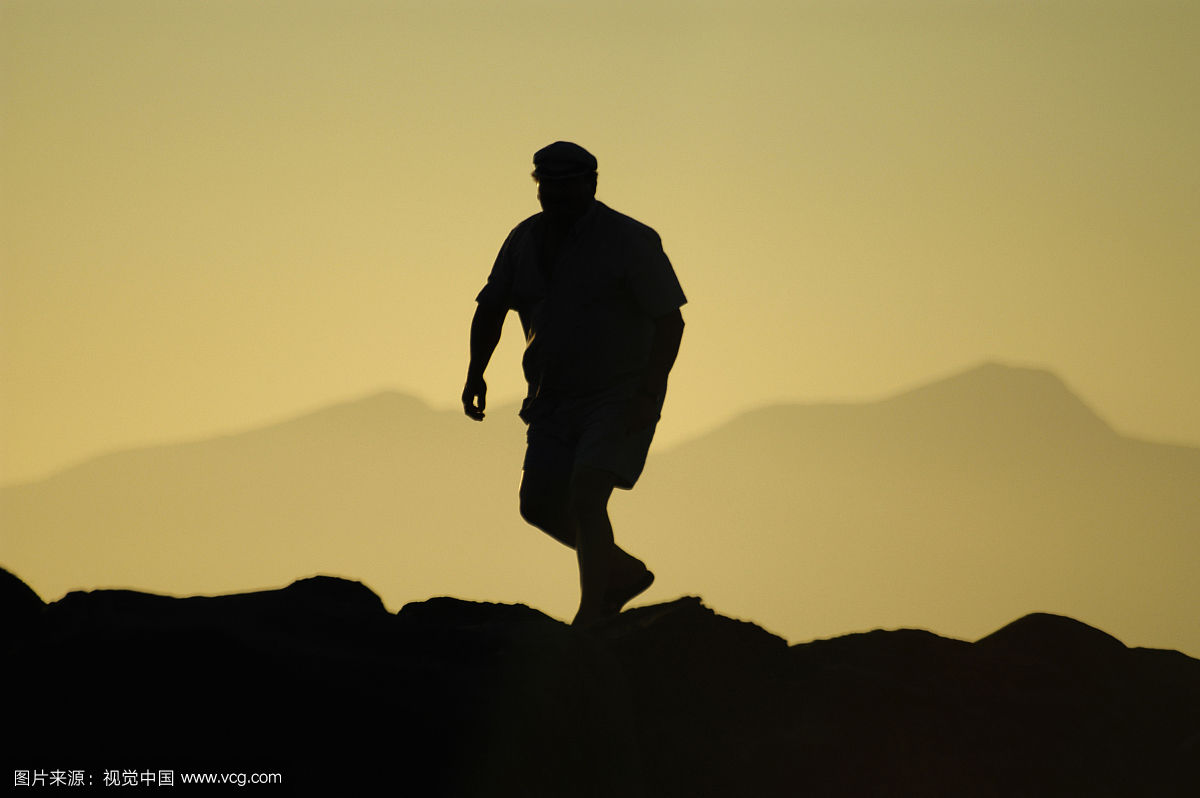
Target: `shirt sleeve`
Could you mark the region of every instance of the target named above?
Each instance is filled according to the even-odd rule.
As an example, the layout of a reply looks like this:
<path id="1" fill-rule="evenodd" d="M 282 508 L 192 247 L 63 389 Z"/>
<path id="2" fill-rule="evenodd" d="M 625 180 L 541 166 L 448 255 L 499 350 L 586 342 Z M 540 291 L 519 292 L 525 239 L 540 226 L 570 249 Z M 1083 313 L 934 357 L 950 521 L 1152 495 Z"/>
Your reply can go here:
<path id="1" fill-rule="evenodd" d="M 514 266 L 512 252 L 514 246 L 513 242 L 517 231 L 513 230 L 509 235 L 501 247 L 485 285 L 476 297 L 476 302 L 483 305 L 507 309 L 513 309 L 513 288 Z"/>
<path id="2" fill-rule="evenodd" d="M 682 307 L 687 300 L 670 262 L 662 247 L 658 234 L 647 228 L 638 256 L 631 260 L 629 272 L 629 283 L 637 303 L 650 318 L 658 318 Z"/>

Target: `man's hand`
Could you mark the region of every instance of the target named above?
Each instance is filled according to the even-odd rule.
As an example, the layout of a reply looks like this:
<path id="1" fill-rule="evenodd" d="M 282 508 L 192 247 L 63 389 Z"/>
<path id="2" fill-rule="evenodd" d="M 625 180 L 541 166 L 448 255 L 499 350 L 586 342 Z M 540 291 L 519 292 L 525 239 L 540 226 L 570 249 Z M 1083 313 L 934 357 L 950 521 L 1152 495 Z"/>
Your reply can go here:
<path id="1" fill-rule="evenodd" d="M 625 430 L 627 434 L 646 428 L 660 420 L 659 413 L 666 390 L 667 378 L 678 353 L 684 326 L 682 314 L 676 309 L 653 320 L 655 328 L 645 382 L 629 403 L 626 411 Z"/>
<path id="2" fill-rule="evenodd" d="M 476 421 L 483 421 L 485 413 L 487 386 L 482 376 L 469 374 L 462 394 L 463 409 L 466 415 Z"/>
<path id="3" fill-rule="evenodd" d="M 475 420 L 480 421 L 484 420 L 487 386 L 482 376 L 499 341 L 507 309 L 502 306 L 492 306 L 481 302 L 477 307 L 472 319 L 470 334 L 470 362 L 465 386 L 462 395 L 463 408 L 466 415 Z"/>

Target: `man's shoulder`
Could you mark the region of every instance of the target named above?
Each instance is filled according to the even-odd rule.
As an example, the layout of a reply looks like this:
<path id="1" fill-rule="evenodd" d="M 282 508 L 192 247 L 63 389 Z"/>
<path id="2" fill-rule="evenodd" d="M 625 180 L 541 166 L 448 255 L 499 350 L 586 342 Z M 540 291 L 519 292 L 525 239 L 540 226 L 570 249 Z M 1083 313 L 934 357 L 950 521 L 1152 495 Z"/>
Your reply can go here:
<path id="1" fill-rule="evenodd" d="M 532 215 L 523 220 L 513 227 L 509 235 L 510 239 L 527 233 L 538 225 L 542 216 L 541 212 Z"/>
<path id="2" fill-rule="evenodd" d="M 660 235 L 650 226 L 632 217 L 613 209 L 597 200 L 599 216 L 607 232 L 622 235 L 626 235 L 638 239 L 656 243 L 661 243 Z"/>
<path id="3" fill-rule="evenodd" d="M 499 258 L 521 258 L 537 240 L 537 232 L 540 228 L 541 213 L 537 213 L 525 219 L 512 228 L 506 237 L 500 251 Z"/>

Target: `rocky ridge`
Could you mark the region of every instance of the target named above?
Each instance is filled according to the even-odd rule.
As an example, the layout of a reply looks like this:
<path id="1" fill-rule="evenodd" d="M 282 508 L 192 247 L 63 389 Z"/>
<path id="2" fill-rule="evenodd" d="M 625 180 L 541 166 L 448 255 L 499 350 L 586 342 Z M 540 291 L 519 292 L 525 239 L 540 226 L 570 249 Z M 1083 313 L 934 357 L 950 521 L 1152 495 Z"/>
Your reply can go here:
<path id="1" fill-rule="evenodd" d="M 1191 794 L 1200 760 L 1200 662 L 1173 651 L 1129 648 L 1107 634 L 1064 616 L 1028 615 L 973 644 L 911 629 L 872 632 L 792 645 L 752 624 L 721 616 L 693 597 L 630 610 L 597 629 L 581 632 L 528 607 L 435 598 L 391 612 L 361 583 L 322 575 L 299 580 L 282 589 L 230 595 L 177 598 L 124 590 L 75 591 L 48 605 L 11 573 L 0 572 L 8 729 L 16 742 L 5 752 L 5 768 L 183 769 L 280 771 L 287 787 L 302 784 L 340 790 L 386 787 L 445 796 L 773 796 L 780 795 L 1165 796 Z"/>

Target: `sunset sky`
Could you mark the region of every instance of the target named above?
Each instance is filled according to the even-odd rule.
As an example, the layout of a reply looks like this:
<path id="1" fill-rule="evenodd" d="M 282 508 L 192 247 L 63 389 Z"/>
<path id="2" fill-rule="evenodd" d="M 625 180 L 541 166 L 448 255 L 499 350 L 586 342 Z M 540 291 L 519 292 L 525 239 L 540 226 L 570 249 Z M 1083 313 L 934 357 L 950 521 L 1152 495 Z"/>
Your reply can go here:
<path id="1" fill-rule="evenodd" d="M 628 2 L 320 0 L 0 0 L 0 481 L 33 479 L 102 452 L 236 431 L 388 387 L 409 392 L 440 408 L 456 405 L 463 381 L 473 300 L 508 229 L 536 210 L 531 153 L 558 138 L 579 142 L 599 157 L 600 199 L 658 229 L 691 303 L 659 443 L 678 441 L 768 401 L 871 400 L 989 359 L 1050 368 L 1123 433 L 1200 446 L 1200 5 L 1190 0 L 849 0 Z M 519 325 L 512 318 L 488 375 L 493 406 L 521 394 Z"/>

